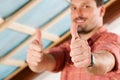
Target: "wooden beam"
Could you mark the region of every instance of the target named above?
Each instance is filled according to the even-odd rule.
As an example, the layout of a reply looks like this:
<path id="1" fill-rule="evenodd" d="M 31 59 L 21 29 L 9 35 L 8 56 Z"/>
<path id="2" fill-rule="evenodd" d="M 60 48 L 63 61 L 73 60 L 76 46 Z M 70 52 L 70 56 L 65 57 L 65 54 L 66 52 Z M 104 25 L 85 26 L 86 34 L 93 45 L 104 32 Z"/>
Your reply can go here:
<path id="1" fill-rule="evenodd" d="M 1 61 L 1 63 L 4 63 L 7 62 L 6 64 L 15 65 L 16 64 L 16 65 L 19 65 L 15 63 L 15 64 L 11 63 L 11 61 L 10 62 L 8 61 L 8 62 L 6 60 L 11 57 L 12 55 L 16 54 L 19 51 L 26 45 L 29 44 L 30 42 L 33 41 L 33 39 L 35 38 L 35 35 L 31 36 L 29 39 L 26 40 L 25 42 L 22 43 L 20 46 L 17 47 L 17 48 L 12 51 L 9 54 L 2 58 L 2 57 L 0 61 Z M 8 80 L 10 79 L 18 73 L 23 70 L 25 67 L 27 67 L 27 64 L 24 64 L 24 65 L 21 63 L 20 68 L 14 72 L 13 74 L 10 75 L 9 77 L 6 78 L 5 80 Z M 53 45 L 56 45 L 57 44 L 57 42 L 60 42 L 60 41 L 57 41 Z M 61 36 L 65 38 L 64 36 Z M 63 39 L 63 38 L 62 39 Z M 61 40 L 62 41 L 62 40 Z M 51 46 L 52 47 L 52 46 Z M 50 47 L 49 47 L 50 48 Z M 5 61 L 5 62 L 4 62 Z M 17 61 L 16 61 L 17 62 Z M 23 65 L 23 66 L 22 65 Z"/>
<path id="2" fill-rule="evenodd" d="M 20 32 L 32 35 L 35 33 L 35 28 L 34 28 L 30 26 L 25 25 L 13 22 L 14 23 L 12 23 L 7 27 L 10 29 Z M 0 24 L 4 23 L 6 21 L 4 19 L 0 18 Z"/>
<path id="3" fill-rule="evenodd" d="M 14 66 L 22 66 L 26 64 L 24 61 L 13 59 L 7 59 L 5 60 L 0 62 L 0 64 L 4 64 Z"/>
<path id="4" fill-rule="evenodd" d="M 12 29 L 16 31 L 21 32 L 32 35 L 34 35 L 36 31 L 36 29 L 29 26 L 27 26 L 17 23 L 12 23 L 8 28 Z M 54 42 L 58 39 L 59 39 L 59 36 L 58 36 L 54 34 L 48 33 L 50 32 L 46 32 L 42 30 L 41 29 L 42 33 L 42 38 L 44 38 L 51 41 L 55 41 Z"/>
<path id="5" fill-rule="evenodd" d="M 54 34 L 49 33 L 44 31 L 42 31 L 42 38 L 44 38 L 48 40 L 56 42 L 55 41 L 59 39 L 60 39 L 60 37 Z"/>
<path id="6" fill-rule="evenodd" d="M 10 25 L 12 23 L 18 19 L 23 15 L 37 4 L 41 1 L 39 0 L 31 0 L 31 1 L 18 11 L 11 16 L 6 19 L 5 19 L 4 23 L 0 24 L 0 31 L 4 30 L 4 29 Z"/>
<path id="7" fill-rule="evenodd" d="M 20 45 L 12 51 L 7 55 L 6 56 L 1 58 L 0 61 L 1 63 L 5 63 L 3 62 L 10 58 L 13 57 L 11 56 L 17 53 L 17 52 L 24 48 L 24 46 L 25 46 L 30 43 L 31 43 L 31 40 L 32 42 L 35 37 L 35 35 L 32 36 L 27 40 Z M 6 80 L 10 80 L 10 78 L 12 78 L 14 76 L 26 67 L 27 67 L 27 64 L 23 64 L 25 65 L 20 65 L 20 68 L 17 70 L 12 74 L 5 79 Z M 11 64 L 12 66 L 12 63 Z"/>
<path id="8" fill-rule="evenodd" d="M 110 5 L 116 1 L 117 0 L 110 0 L 109 2 L 105 4 L 105 7 L 109 7 Z"/>
<path id="9" fill-rule="evenodd" d="M 21 24 L 17 23 L 13 23 L 9 25 L 8 28 L 19 32 L 25 33 L 30 35 L 34 35 L 36 30 L 35 28 Z M 52 34 L 42 30 L 42 38 L 44 38 L 51 41 L 55 41 L 54 42 L 58 39 L 59 39 L 59 36 L 58 36 L 54 34 Z M 0 23 L 4 22 L 4 21 L 1 17 L 0 19 Z"/>
<path id="10" fill-rule="evenodd" d="M 26 64 L 22 66 L 18 69 L 12 74 L 10 75 L 6 78 L 4 79 L 7 80 L 11 80 L 12 76 L 13 77 L 21 71 L 28 65 Z M 20 80 L 24 80 L 22 79 L 16 78 L 18 79 L 14 79 L 14 80 L 18 80 L 19 79 Z M 22 77 L 21 76 L 21 78 L 22 78 Z"/>
<path id="11" fill-rule="evenodd" d="M 12 23 L 8 28 L 21 32 L 32 35 L 35 34 L 36 30 L 36 29 L 29 26 L 27 26 L 17 23 Z M 59 40 L 59 36 L 58 36 L 54 34 L 49 33 L 42 30 L 41 29 L 42 33 L 42 38 L 44 38 L 51 41 L 56 41 L 58 38 Z"/>
<path id="12" fill-rule="evenodd" d="M 43 27 L 43 31 L 44 31 L 51 27 L 64 17 L 68 14 L 70 13 L 70 7 L 68 8 L 59 15 L 54 19 L 47 24 Z"/>
<path id="13" fill-rule="evenodd" d="M 65 32 L 67 33 L 63 35 L 65 36 L 63 36 L 58 40 L 57 40 L 51 45 L 47 48 L 44 50 L 47 50 L 59 44 L 65 40 L 66 38 L 70 36 L 70 31 L 67 31 L 69 32 Z"/>
<path id="14" fill-rule="evenodd" d="M 41 27 L 42 35 L 43 39 L 44 38 L 55 42 L 58 38 L 59 40 L 59 36 L 57 36 L 57 35 L 46 32 L 47 29 L 51 27 L 55 24 L 65 16 L 70 13 L 70 8 L 68 8 L 68 9 L 64 11 L 58 16 L 50 22 L 47 24 L 42 28 Z M 8 27 L 8 28 L 21 32 L 32 35 L 35 34 L 35 28 L 33 28 L 29 26 L 23 25 L 24 24 L 14 23 L 15 22 L 11 23 Z M 0 23 L 4 23 L 4 20 L 0 18 Z"/>
<path id="15" fill-rule="evenodd" d="M 36 29 L 32 27 L 25 25 L 17 23 L 13 23 L 9 25 L 8 28 L 19 32 L 25 33 L 31 35 L 33 35 L 34 34 Z"/>
<path id="16" fill-rule="evenodd" d="M 120 16 L 120 5 L 119 7 L 120 3 L 120 0 L 115 0 L 117 1 L 114 1 L 111 5 L 106 8 L 106 12 L 104 18 L 104 24 L 107 24 L 105 23 L 109 24 L 110 23 L 118 17 Z"/>

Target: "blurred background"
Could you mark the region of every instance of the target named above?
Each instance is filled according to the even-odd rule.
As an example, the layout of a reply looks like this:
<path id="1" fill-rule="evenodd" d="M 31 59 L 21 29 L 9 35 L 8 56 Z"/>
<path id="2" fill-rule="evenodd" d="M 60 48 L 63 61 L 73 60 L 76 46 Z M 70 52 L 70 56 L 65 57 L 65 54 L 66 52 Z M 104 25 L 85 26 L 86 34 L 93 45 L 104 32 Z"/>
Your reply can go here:
<path id="1" fill-rule="evenodd" d="M 38 74 L 31 71 L 28 67 L 26 63 L 26 57 L 28 45 L 35 37 L 35 31 L 38 27 L 42 32 L 42 41 L 44 45 L 44 50 L 46 50 L 59 44 L 71 35 L 70 34 L 69 29 L 71 24 L 70 13 L 70 1 L 68 0 L 20 0 L 0 0 L 0 80 L 59 80 L 60 74 L 61 73 L 54 73 L 46 72 L 40 73 Z M 109 31 L 114 32 L 120 35 L 120 5 L 120 0 L 104 0 L 105 5 L 106 9 L 106 13 L 104 17 L 104 23 L 108 29 Z"/>

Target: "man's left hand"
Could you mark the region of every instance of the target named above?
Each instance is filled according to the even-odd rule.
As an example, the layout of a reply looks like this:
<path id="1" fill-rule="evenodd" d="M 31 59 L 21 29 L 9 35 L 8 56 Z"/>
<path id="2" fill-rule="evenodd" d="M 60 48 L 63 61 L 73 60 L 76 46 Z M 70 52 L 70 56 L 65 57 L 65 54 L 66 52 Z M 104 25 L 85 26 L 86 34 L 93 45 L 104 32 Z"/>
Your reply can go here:
<path id="1" fill-rule="evenodd" d="M 73 63 L 74 63 L 75 66 L 79 68 L 84 67 L 84 68 L 89 66 L 91 62 L 91 49 L 89 45 L 88 44 L 87 40 L 80 39 L 82 38 L 78 35 L 77 30 L 77 26 L 74 22 L 71 27 L 71 32 L 72 38 L 70 47 L 71 49 L 70 55 Z"/>

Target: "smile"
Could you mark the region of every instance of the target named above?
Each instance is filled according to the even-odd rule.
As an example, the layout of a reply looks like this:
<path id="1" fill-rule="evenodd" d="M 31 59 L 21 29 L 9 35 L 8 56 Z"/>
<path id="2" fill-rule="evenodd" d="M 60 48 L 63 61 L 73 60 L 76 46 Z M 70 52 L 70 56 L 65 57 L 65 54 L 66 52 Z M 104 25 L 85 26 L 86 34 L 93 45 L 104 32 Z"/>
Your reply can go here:
<path id="1" fill-rule="evenodd" d="M 76 23 L 84 23 L 86 21 L 83 19 L 78 19 L 80 20 L 76 20 Z"/>

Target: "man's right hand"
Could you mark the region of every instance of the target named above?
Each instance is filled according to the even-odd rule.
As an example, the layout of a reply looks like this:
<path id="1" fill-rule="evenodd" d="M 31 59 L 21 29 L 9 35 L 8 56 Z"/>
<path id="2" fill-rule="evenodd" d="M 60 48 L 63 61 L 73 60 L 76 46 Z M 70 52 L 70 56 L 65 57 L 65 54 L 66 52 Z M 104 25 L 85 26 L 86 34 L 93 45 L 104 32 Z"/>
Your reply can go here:
<path id="1" fill-rule="evenodd" d="M 27 58 L 26 60 L 29 65 L 33 66 L 37 66 L 43 59 L 43 56 L 42 47 L 43 49 L 42 44 L 42 40 L 41 42 L 42 38 L 41 40 L 41 34 L 40 30 L 36 30 L 36 37 L 34 41 L 30 44 L 28 49 Z"/>

